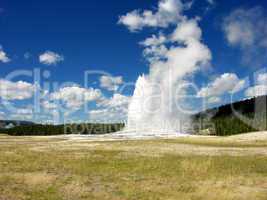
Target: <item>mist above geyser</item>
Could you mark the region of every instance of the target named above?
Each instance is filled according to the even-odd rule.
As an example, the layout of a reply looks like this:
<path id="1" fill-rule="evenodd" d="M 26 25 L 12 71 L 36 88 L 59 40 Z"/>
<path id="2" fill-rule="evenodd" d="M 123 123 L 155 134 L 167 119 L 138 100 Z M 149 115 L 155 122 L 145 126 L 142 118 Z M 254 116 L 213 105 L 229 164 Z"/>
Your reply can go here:
<path id="1" fill-rule="evenodd" d="M 130 132 L 172 134 L 187 132 L 186 127 L 189 127 L 190 121 L 189 115 L 184 108 L 188 107 L 188 103 L 185 97 L 188 93 L 189 88 L 193 83 L 192 81 L 195 74 L 204 66 L 208 64 L 211 58 L 211 53 L 207 46 L 202 41 L 202 32 L 198 24 L 198 17 L 190 19 L 182 13 L 183 11 L 190 8 L 190 4 L 184 4 L 179 0 L 160 0 L 156 11 L 152 11 L 146 10 L 142 12 L 138 10 L 133 11 L 121 17 L 119 23 L 123 24 L 128 27 L 131 32 L 138 32 L 146 27 L 154 30 L 158 30 L 158 34 L 151 36 L 140 43 L 144 48 L 144 55 L 149 63 L 149 73 L 145 75 L 141 75 L 136 82 L 135 90 L 128 109 L 128 122 L 126 130 Z"/>

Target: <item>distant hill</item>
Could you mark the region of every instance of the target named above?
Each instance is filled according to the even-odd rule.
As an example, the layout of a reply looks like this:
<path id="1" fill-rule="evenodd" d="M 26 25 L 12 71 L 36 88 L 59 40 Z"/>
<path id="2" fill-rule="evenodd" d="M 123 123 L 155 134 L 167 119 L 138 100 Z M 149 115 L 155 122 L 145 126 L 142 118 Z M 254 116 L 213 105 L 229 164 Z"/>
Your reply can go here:
<path id="1" fill-rule="evenodd" d="M 240 101 L 218 107 L 213 108 L 199 113 L 194 116 L 194 117 L 199 118 L 204 118 L 210 116 L 212 116 L 212 118 L 227 117 L 234 115 L 234 111 L 236 111 L 239 113 L 248 115 L 253 114 L 256 112 L 258 113 L 263 112 L 261 113 L 266 113 L 267 103 L 266 105 L 267 96 L 259 96 L 261 97 L 257 97 Z"/>
<path id="2" fill-rule="evenodd" d="M 201 112 L 193 116 L 193 121 L 197 124 L 201 124 L 200 128 L 198 127 L 199 130 L 207 129 L 211 129 L 211 127 L 207 127 L 206 124 L 214 125 L 213 127 L 212 134 L 219 135 L 230 135 L 260 130 L 266 130 L 267 124 L 266 118 L 267 106 L 266 101 L 267 103 L 267 96 L 261 96 L 253 98 L 244 100 L 229 104 L 214 108 Z M 240 115 L 248 120 L 245 122 L 237 115 Z"/>
<path id="3" fill-rule="evenodd" d="M 18 126 L 23 126 L 34 125 L 35 123 L 27 121 L 13 120 L 0 120 L 0 128 L 2 129 L 6 128 L 10 128 Z"/>

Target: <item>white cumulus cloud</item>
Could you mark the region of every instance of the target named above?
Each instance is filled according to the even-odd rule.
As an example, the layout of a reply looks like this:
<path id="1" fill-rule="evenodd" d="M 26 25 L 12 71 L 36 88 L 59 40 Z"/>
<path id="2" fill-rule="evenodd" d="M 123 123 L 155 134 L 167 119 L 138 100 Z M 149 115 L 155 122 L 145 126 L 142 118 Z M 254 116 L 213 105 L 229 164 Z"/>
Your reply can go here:
<path id="1" fill-rule="evenodd" d="M 240 49 L 243 55 L 242 59 L 244 64 L 249 64 L 253 67 L 257 66 L 261 66 L 265 61 L 267 57 L 267 17 L 264 11 L 260 6 L 248 9 L 240 8 L 235 10 L 228 16 L 224 19 L 223 28 L 227 40 L 229 44 Z"/>
<path id="2" fill-rule="evenodd" d="M 34 114 L 34 111 L 31 107 L 30 109 L 30 105 L 28 108 L 18 108 L 14 114 L 21 115 L 30 115 Z"/>
<path id="3" fill-rule="evenodd" d="M 22 81 L 14 82 L 8 80 L 0 79 L 0 98 L 7 100 L 21 100 L 28 99 L 32 97 L 37 88 L 36 85 L 34 85 L 30 83 Z"/>
<path id="4" fill-rule="evenodd" d="M 100 90 L 99 89 L 89 88 L 84 88 L 77 86 L 72 86 L 68 87 L 64 87 L 55 92 L 51 93 L 50 96 L 50 100 L 59 100 L 63 102 L 67 108 L 74 109 L 78 109 L 87 102 L 95 101 L 101 98 L 102 94 Z"/>
<path id="5" fill-rule="evenodd" d="M 160 35 L 159 33 L 159 36 L 154 35 L 154 34 L 150 37 L 139 43 L 141 44 L 141 45 L 146 47 L 151 46 L 155 46 L 159 45 L 164 44 L 167 40 L 166 36 L 161 33 Z"/>
<path id="6" fill-rule="evenodd" d="M 116 93 L 110 98 L 103 98 L 97 103 L 98 109 L 93 110 L 89 112 L 90 121 L 91 120 L 95 121 L 114 122 L 121 122 L 126 120 L 127 119 L 128 107 L 131 97 L 127 96 L 117 93 Z"/>
<path id="7" fill-rule="evenodd" d="M 258 83 L 256 84 L 263 85 L 267 85 L 267 73 L 262 73 L 258 74 L 256 82 Z"/>
<path id="8" fill-rule="evenodd" d="M 267 94 L 267 85 L 257 85 L 252 87 L 251 87 L 246 90 L 245 93 L 246 97 L 255 97 L 265 95 Z"/>
<path id="9" fill-rule="evenodd" d="M 100 85 L 101 87 L 106 89 L 110 91 L 114 91 L 118 90 L 119 87 L 122 83 L 123 85 L 123 78 L 122 76 L 118 76 L 114 77 L 112 76 L 108 76 L 104 75 L 106 76 L 101 76 L 99 80 L 100 81 Z"/>
<path id="10" fill-rule="evenodd" d="M 58 105 L 56 103 L 52 102 L 48 101 L 50 100 L 46 100 L 42 102 L 43 109 L 44 108 L 47 110 L 54 110 L 58 108 Z"/>
<path id="11" fill-rule="evenodd" d="M 10 58 L 7 56 L 6 51 L 5 53 L 1 45 L 0 46 L 0 62 L 6 63 L 10 61 Z"/>
<path id="12" fill-rule="evenodd" d="M 39 56 L 39 59 L 40 63 L 47 65 L 55 65 L 64 60 L 64 57 L 63 56 L 51 51 L 47 51 L 45 52 Z"/>
<path id="13" fill-rule="evenodd" d="M 255 97 L 265 95 L 267 95 L 267 73 L 261 73 L 257 75 L 256 80 L 256 85 L 248 88 L 247 89 L 245 92 L 245 96 L 251 98 L 251 97 Z"/>
<path id="14" fill-rule="evenodd" d="M 111 98 L 107 99 L 101 99 L 103 100 L 99 102 L 98 105 L 99 106 L 112 108 L 117 107 L 121 107 L 128 106 L 128 105 L 130 98 L 130 97 L 117 93 L 115 93 Z"/>
<path id="15" fill-rule="evenodd" d="M 244 88 L 247 81 L 239 79 L 237 75 L 232 73 L 225 73 L 218 77 L 212 82 L 208 84 L 208 86 L 201 88 L 197 95 L 199 97 L 217 97 L 222 95 L 226 93 L 233 93 L 238 92 Z"/>
<path id="16" fill-rule="evenodd" d="M 179 80 L 183 78 L 187 75 L 190 75 L 201 67 L 209 62 L 212 56 L 210 51 L 207 46 L 201 43 L 201 38 L 202 32 L 198 25 L 197 20 L 194 19 L 190 20 L 184 20 L 176 26 L 177 27 L 171 36 L 172 46 L 163 52 L 161 59 L 156 62 L 153 62 L 150 67 L 151 71 L 150 75 L 154 79 L 160 78 L 162 82 L 165 82 L 170 73 L 173 80 Z M 185 45 L 185 47 L 182 46 Z"/>
<path id="17" fill-rule="evenodd" d="M 182 18 L 181 15 L 182 11 L 187 7 L 190 6 L 190 3 L 185 5 L 180 1 L 182 0 L 160 0 L 158 4 L 157 10 L 154 12 L 150 10 L 146 10 L 142 11 L 138 10 L 135 10 L 124 15 L 119 17 L 119 22 L 117 23 L 125 25 L 129 30 L 133 32 L 141 30 L 145 27 L 158 27 L 165 28 L 169 26 L 171 24 L 175 24 Z"/>

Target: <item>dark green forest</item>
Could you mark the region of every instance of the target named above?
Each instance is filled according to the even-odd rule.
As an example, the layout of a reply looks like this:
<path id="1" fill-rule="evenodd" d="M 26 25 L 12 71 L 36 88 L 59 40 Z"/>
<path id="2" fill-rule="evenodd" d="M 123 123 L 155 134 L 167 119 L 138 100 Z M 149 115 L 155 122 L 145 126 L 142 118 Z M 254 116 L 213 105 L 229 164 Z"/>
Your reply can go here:
<path id="1" fill-rule="evenodd" d="M 267 130 L 266 109 L 266 102 L 267 96 L 262 96 L 253 98 L 225 105 L 215 108 L 204 111 L 199 113 L 192 117 L 194 124 L 196 124 L 195 133 L 201 133 L 201 130 L 209 130 L 209 134 L 221 136 L 225 136 L 239 134 L 249 132 Z"/>
<path id="2" fill-rule="evenodd" d="M 82 124 L 76 124 L 54 125 L 43 125 L 39 124 L 27 125 L 17 126 L 12 128 L 6 129 L 1 129 L 0 132 L 15 136 L 24 136 L 28 135 L 29 136 L 33 135 L 44 136 L 54 135 L 73 134 L 105 134 L 119 131 L 123 129 L 124 125 L 123 123 L 109 124 L 99 124 L 86 123 Z"/>

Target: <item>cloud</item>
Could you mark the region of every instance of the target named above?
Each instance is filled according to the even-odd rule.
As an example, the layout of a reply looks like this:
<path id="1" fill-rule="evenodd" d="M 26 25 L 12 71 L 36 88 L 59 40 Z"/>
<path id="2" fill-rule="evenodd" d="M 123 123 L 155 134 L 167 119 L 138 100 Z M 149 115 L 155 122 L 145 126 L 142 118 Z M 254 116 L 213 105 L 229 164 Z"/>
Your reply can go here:
<path id="1" fill-rule="evenodd" d="M 0 111 L 0 120 L 5 120 L 6 118 L 6 113 L 2 111 Z"/>
<path id="2" fill-rule="evenodd" d="M 116 93 L 109 99 L 101 99 L 103 100 L 98 103 L 98 106 L 105 107 L 113 108 L 116 107 L 121 107 L 128 106 L 128 105 L 130 98 L 130 97 L 117 93 Z"/>
<path id="3" fill-rule="evenodd" d="M 25 53 L 24 53 L 23 57 L 24 55 L 24 59 L 28 60 L 29 59 L 32 57 L 31 53 L 27 52 Z"/>
<path id="4" fill-rule="evenodd" d="M 243 48 L 253 45 L 255 41 L 256 37 L 256 30 L 253 29 L 255 25 L 253 21 L 256 16 L 255 17 L 254 11 L 252 14 L 250 10 L 247 13 L 246 11 L 242 9 L 238 9 L 231 13 L 232 14 L 225 19 L 224 27 L 223 27 L 228 41 L 231 45 L 240 46 Z"/>
<path id="5" fill-rule="evenodd" d="M 267 18 L 263 9 L 264 8 L 258 7 L 247 9 L 240 8 L 235 10 L 228 16 L 224 19 L 223 28 L 228 43 L 232 46 L 240 49 L 243 55 L 242 60 L 244 64 L 250 64 L 254 66 L 258 66 L 262 65 L 265 61 L 267 57 Z"/>
<path id="6" fill-rule="evenodd" d="M 113 77 L 111 76 L 101 76 L 99 80 L 100 80 L 100 85 L 101 87 L 106 89 L 110 91 L 114 91 L 118 90 L 119 86 L 119 85 L 123 84 L 123 80 L 122 76 Z"/>
<path id="7" fill-rule="evenodd" d="M 10 59 L 4 51 L 1 45 L 0 46 L 0 62 L 6 63 L 11 61 L 10 60 Z"/>
<path id="8" fill-rule="evenodd" d="M 261 73 L 257 75 L 256 80 L 256 85 L 248 88 L 247 89 L 245 92 L 245 96 L 248 97 L 255 97 L 260 96 L 267 95 L 267 73 Z"/>
<path id="9" fill-rule="evenodd" d="M 15 114 L 20 115 L 33 115 L 34 112 L 32 108 L 20 108 L 16 110 Z"/>
<path id="10" fill-rule="evenodd" d="M 182 0 L 160 0 L 158 4 L 158 6 L 155 12 L 148 10 L 141 11 L 139 10 L 135 10 L 124 15 L 119 17 L 119 22 L 117 23 L 125 25 L 130 31 L 134 32 L 142 30 L 145 27 L 158 27 L 165 28 L 172 24 L 175 25 L 181 18 L 181 12 L 192 4 L 190 3 L 184 5 L 181 1 Z"/>
<path id="11" fill-rule="evenodd" d="M 84 103 L 95 101 L 101 98 L 102 94 L 100 90 L 99 89 L 89 88 L 84 88 L 77 86 L 72 86 L 68 87 L 64 87 L 62 88 L 57 91 L 50 94 L 50 100 L 58 100 L 62 101 L 67 108 L 74 109 L 80 109 L 82 105 L 86 104 Z"/>
<path id="12" fill-rule="evenodd" d="M 164 43 L 169 43 L 169 38 L 161 33 L 157 36 L 153 34 L 151 37 L 149 37 L 140 43 L 140 45 L 145 47 L 144 52 L 143 50 L 143 55 L 150 63 L 160 61 L 158 60 L 162 59 L 167 52 L 168 50 Z"/>
<path id="13" fill-rule="evenodd" d="M 101 100 L 97 102 L 97 107 L 98 105 L 99 109 L 96 109 L 89 112 L 90 120 L 96 121 L 107 122 L 121 122 L 127 120 L 128 106 L 131 98 L 127 96 L 117 93 L 116 93 L 110 98 L 102 98 Z"/>
<path id="14" fill-rule="evenodd" d="M 46 100 L 42 102 L 42 105 L 44 109 L 49 110 L 54 110 L 58 108 L 58 105 L 55 103 L 51 102 L 47 100 Z"/>
<path id="15" fill-rule="evenodd" d="M 215 0 L 207 0 L 207 1 L 210 5 L 214 5 L 215 4 Z"/>
<path id="16" fill-rule="evenodd" d="M 167 47 L 165 45 L 162 45 L 158 46 L 150 46 L 144 49 L 143 54 L 143 55 L 150 63 L 154 63 L 164 58 L 164 57 L 168 51 Z"/>
<path id="17" fill-rule="evenodd" d="M 209 97 L 207 101 L 210 105 L 211 104 L 219 103 L 223 100 L 219 97 Z"/>
<path id="18" fill-rule="evenodd" d="M 199 67 L 207 64 L 211 58 L 211 53 L 209 49 L 201 42 L 201 38 L 202 32 L 198 25 L 197 20 L 194 19 L 190 20 L 184 20 L 178 24 L 174 32 L 171 34 L 170 39 L 171 43 L 170 47 L 165 50 L 161 56 L 161 59 L 156 62 L 153 62 L 150 67 L 151 71 L 151 75 L 154 80 L 160 78 L 162 82 L 165 82 L 169 76 L 170 71 L 172 73 L 171 78 L 176 81 L 183 78 L 188 75 L 193 75 L 191 74 L 201 68 Z M 158 57 L 157 53 L 155 56 Z"/>
<path id="19" fill-rule="evenodd" d="M 190 20 L 184 20 L 180 21 L 177 26 L 173 33 L 169 35 L 164 35 L 161 33 L 157 36 L 153 35 L 140 43 L 145 47 L 143 54 L 148 61 L 152 64 L 150 67 L 153 71 L 154 66 L 158 65 L 157 69 L 158 68 L 165 70 L 163 66 L 168 68 L 172 65 L 174 72 L 180 72 L 182 77 L 182 71 L 189 74 L 191 69 L 194 69 L 189 66 L 183 67 L 180 65 L 187 65 L 191 62 L 192 67 L 196 67 L 200 65 L 206 65 L 211 58 L 211 53 L 207 47 L 200 42 L 202 34 L 202 32 L 198 25 L 197 19 L 192 19 Z M 200 61 L 197 65 L 193 63 L 198 60 Z M 187 45 L 188 48 L 182 48 L 183 45 Z M 184 54 L 184 56 L 176 57 L 181 54 Z M 175 68 L 179 65 L 179 69 Z M 188 72 L 185 70 L 189 70 Z"/>
<path id="20" fill-rule="evenodd" d="M 157 46 L 165 43 L 166 41 L 167 43 L 167 39 L 166 36 L 161 33 L 160 32 L 159 36 L 154 35 L 154 34 L 150 37 L 139 43 L 141 44 L 141 45 L 146 47 L 153 46 Z"/>
<path id="21" fill-rule="evenodd" d="M 267 73 L 261 73 L 259 74 L 258 75 L 256 81 L 257 84 L 262 85 L 267 85 Z"/>
<path id="22" fill-rule="evenodd" d="M 7 81 L 9 80 L 0 79 L 0 98 L 4 99 L 5 100 L 21 100 L 28 99 L 32 97 L 37 88 L 37 86 L 27 82 L 21 81 L 15 82 Z"/>
<path id="23" fill-rule="evenodd" d="M 63 56 L 51 51 L 47 51 L 45 52 L 39 56 L 39 59 L 40 63 L 47 65 L 55 65 L 64 60 L 64 57 Z"/>
<path id="24" fill-rule="evenodd" d="M 28 115 L 14 114 L 10 114 L 9 117 L 9 119 L 14 120 L 24 120 L 29 121 L 33 120 L 33 115 Z"/>
<path id="25" fill-rule="evenodd" d="M 245 96 L 248 97 L 255 97 L 265 95 L 267 95 L 267 85 L 258 85 L 251 87 L 246 90 L 245 92 Z"/>
<path id="26" fill-rule="evenodd" d="M 172 35 L 172 41 L 176 42 L 180 42 L 188 44 L 193 41 L 195 40 L 199 41 L 201 39 L 202 33 L 201 29 L 200 28 L 197 23 L 197 20 L 193 20 L 186 20 L 179 24 Z"/>
<path id="27" fill-rule="evenodd" d="M 89 111 L 89 116 L 91 120 L 96 121 L 101 120 L 102 122 L 106 120 L 108 120 L 111 118 L 109 117 L 113 117 L 113 113 L 112 116 L 111 115 L 110 110 L 108 109 L 99 109 L 97 110 L 93 110 Z"/>
<path id="28" fill-rule="evenodd" d="M 236 74 L 230 73 L 226 73 L 216 78 L 213 82 L 209 83 L 207 87 L 204 87 L 198 92 L 197 96 L 200 97 L 217 97 L 222 95 L 226 93 L 230 93 L 229 94 L 238 92 L 244 88 L 247 81 L 239 79 Z"/>
<path id="29" fill-rule="evenodd" d="M 103 109 L 93 110 L 89 112 L 89 117 L 91 121 L 105 123 L 113 123 L 124 122 L 127 118 L 127 111 L 121 110 L 122 109 L 110 108 L 105 108 Z"/>
<path id="30" fill-rule="evenodd" d="M 17 109 L 9 110 L 6 114 L 6 119 L 19 120 L 33 120 L 34 118 L 35 112 L 32 105 L 26 105 L 28 106 L 20 107 L 15 108 Z"/>

